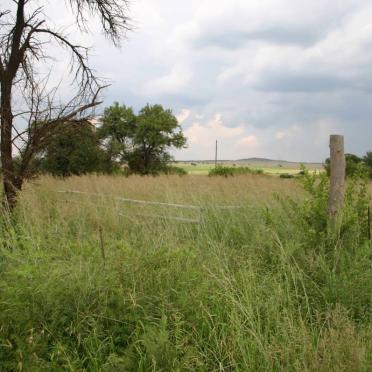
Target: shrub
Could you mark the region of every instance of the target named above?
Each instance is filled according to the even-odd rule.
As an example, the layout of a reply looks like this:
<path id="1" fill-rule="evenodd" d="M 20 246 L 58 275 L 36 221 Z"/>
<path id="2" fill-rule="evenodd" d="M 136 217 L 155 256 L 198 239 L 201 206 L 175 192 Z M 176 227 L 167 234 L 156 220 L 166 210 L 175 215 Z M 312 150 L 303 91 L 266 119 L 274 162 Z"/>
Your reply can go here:
<path id="1" fill-rule="evenodd" d="M 237 167 L 232 169 L 234 169 L 234 174 L 239 174 L 237 175 L 244 174 L 263 174 L 263 170 L 261 169 L 253 169 L 249 167 Z"/>
<path id="2" fill-rule="evenodd" d="M 261 169 L 254 169 L 247 167 L 233 167 L 223 166 L 219 165 L 209 171 L 209 176 L 223 176 L 225 177 L 237 175 L 252 174 L 263 174 L 263 170 Z"/>
<path id="3" fill-rule="evenodd" d="M 217 166 L 214 168 L 210 169 L 208 175 L 211 176 L 225 176 L 223 177 L 233 176 L 234 174 L 234 168 L 223 166 Z"/>
<path id="4" fill-rule="evenodd" d="M 280 173 L 280 178 L 286 179 L 290 179 L 294 178 L 294 175 L 287 173 L 282 173 L 281 175 Z"/>
<path id="5" fill-rule="evenodd" d="M 169 166 L 164 169 L 164 174 L 169 175 L 176 175 L 183 176 L 188 174 L 188 173 L 184 168 L 180 167 L 173 166 Z"/>
<path id="6" fill-rule="evenodd" d="M 341 306 L 349 311 L 350 316 L 358 322 L 370 322 L 372 305 L 369 286 L 368 282 L 372 280 L 371 271 L 367 268 L 371 263 L 371 246 L 368 240 L 367 208 L 370 201 L 367 191 L 365 179 L 357 177 L 350 179 L 346 189 L 344 206 L 340 212 L 340 219 L 336 230 L 329 228 L 328 206 L 329 184 L 329 179 L 325 173 L 318 175 L 310 173 L 306 170 L 304 176 L 298 179 L 308 194 L 304 202 L 299 202 L 291 198 L 282 199 L 278 196 L 286 216 L 281 218 L 288 221 L 278 239 L 284 247 L 287 244 L 292 245 L 295 234 L 301 242 L 301 248 L 292 249 L 290 258 L 296 265 L 302 277 L 301 282 L 293 285 L 303 285 L 306 290 L 303 294 L 306 307 L 316 309 L 321 312 L 327 308 Z"/>

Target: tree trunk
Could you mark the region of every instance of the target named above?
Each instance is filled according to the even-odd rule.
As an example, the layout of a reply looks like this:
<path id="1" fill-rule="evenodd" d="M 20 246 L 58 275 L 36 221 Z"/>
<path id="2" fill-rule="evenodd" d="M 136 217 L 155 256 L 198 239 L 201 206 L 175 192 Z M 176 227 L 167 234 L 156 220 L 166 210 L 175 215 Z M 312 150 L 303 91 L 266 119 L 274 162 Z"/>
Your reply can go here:
<path id="1" fill-rule="evenodd" d="M 11 89 L 12 83 L 4 81 L 1 87 L 1 142 L 0 146 L 1 150 L 1 158 L 3 182 L 4 203 L 9 209 L 13 209 L 16 205 L 17 193 L 22 187 L 22 179 L 15 174 L 12 152 L 12 128 L 13 116 L 11 108 Z"/>

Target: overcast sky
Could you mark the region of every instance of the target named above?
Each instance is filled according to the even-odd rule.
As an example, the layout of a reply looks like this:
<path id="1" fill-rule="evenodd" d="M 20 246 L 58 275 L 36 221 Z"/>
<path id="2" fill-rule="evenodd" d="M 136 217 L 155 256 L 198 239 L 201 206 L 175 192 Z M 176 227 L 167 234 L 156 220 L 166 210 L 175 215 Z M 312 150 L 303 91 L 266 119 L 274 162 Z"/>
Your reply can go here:
<path id="1" fill-rule="evenodd" d="M 187 0 L 132 0 L 130 10 L 134 31 L 130 33 L 120 50 L 116 49 L 93 28 L 96 37 L 91 40 L 93 47 L 92 63 L 100 75 L 110 79 L 113 85 L 106 91 L 105 106 L 117 101 L 138 109 L 147 103 L 160 103 L 167 108 L 171 108 L 178 118 L 188 139 L 188 148 L 175 153 L 177 159 L 212 159 L 215 139 L 220 142 L 220 158 L 229 159 L 260 157 L 301 161 L 322 161 L 328 154 L 328 137 L 332 132 L 346 135 L 346 151 L 361 155 L 372 148 L 372 0 Z M 55 11 L 61 24 L 71 22 L 62 10 Z"/>

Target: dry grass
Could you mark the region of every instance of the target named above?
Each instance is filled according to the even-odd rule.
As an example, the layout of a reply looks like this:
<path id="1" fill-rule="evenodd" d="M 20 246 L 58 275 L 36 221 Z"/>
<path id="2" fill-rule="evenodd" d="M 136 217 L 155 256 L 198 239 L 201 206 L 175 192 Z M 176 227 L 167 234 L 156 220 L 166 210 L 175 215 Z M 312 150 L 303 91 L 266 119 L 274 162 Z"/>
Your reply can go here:
<path id="1" fill-rule="evenodd" d="M 313 220 L 297 223 L 304 216 L 289 203 L 283 206 L 273 197 L 274 193 L 302 200 L 306 195 L 296 180 L 260 175 L 242 175 L 228 178 L 193 176 L 132 177 L 128 178 L 90 175 L 63 180 L 46 177 L 28 183 L 22 193 L 16 221 L 9 223 L 0 219 L 5 236 L 0 236 L 0 370 L 149 371 L 370 371 L 372 364 L 372 338 L 370 316 L 371 292 L 368 287 L 371 280 L 371 244 L 358 242 L 357 225 L 347 226 L 344 239 L 334 243 L 321 235 L 312 240 L 304 227 L 316 226 L 318 209 L 312 210 Z M 113 197 L 197 205 L 202 210 L 127 203 Z M 200 219 L 200 224 L 151 217 L 155 215 Z M 57 193 L 60 189 L 80 191 L 87 194 Z M 241 208 L 228 210 L 216 206 L 236 205 Z M 103 263 L 101 247 L 106 258 Z"/>
<path id="2" fill-rule="evenodd" d="M 43 177 L 34 182 L 29 183 L 25 188 L 24 195 L 33 192 L 48 192 L 62 190 L 75 190 L 93 193 L 97 193 L 128 198 L 146 200 L 153 200 L 172 203 L 188 203 L 215 202 L 227 204 L 232 204 L 244 202 L 252 202 L 252 203 L 269 201 L 275 193 L 295 196 L 296 194 L 303 195 L 303 191 L 294 180 L 285 180 L 274 177 L 262 175 L 245 175 L 226 178 L 222 177 L 202 177 L 191 175 L 180 177 L 169 176 L 151 177 L 132 176 L 128 178 L 122 177 L 89 175 L 82 177 L 73 177 L 63 180 L 50 177 Z"/>

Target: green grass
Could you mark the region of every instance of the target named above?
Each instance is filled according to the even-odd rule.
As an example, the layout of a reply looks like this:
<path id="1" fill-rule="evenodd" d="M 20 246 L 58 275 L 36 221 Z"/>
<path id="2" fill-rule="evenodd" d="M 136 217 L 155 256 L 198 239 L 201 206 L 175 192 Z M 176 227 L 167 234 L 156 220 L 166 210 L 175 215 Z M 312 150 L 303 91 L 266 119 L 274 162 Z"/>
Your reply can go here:
<path id="1" fill-rule="evenodd" d="M 1 218 L 0 253 L 0 370 L 137 371 L 368 371 L 372 368 L 371 289 L 372 275 L 371 245 L 366 239 L 359 216 L 350 209 L 345 215 L 346 224 L 340 236 L 328 238 L 322 231 L 324 196 L 320 190 L 312 198 L 295 181 L 260 175 L 246 175 L 228 178 L 191 176 L 133 177 L 128 178 L 95 176 L 70 178 L 66 181 L 44 178 L 26 186 L 14 222 Z M 196 205 L 201 206 L 202 211 L 125 203 L 117 199 L 95 195 L 103 193 L 120 197 Z M 182 223 L 169 219 L 157 219 L 154 215 L 200 219 L 200 224 Z M 62 194 L 57 190 L 80 190 L 88 194 Z M 102 231 L 104 258 L 102 254 L 99 230 Z M 227 205 L 241 207 L 233 209 L 218 208 Z M 295 198 L 292 202 L 286 201 L 286 195 Z"/>
<path id="2" fill-rule="evenodd" d="M 208 175 L 209 170 L 213 168 L 215 166 L 212 164 L 208 164 L 198 163 L 194 163 L 197 165 L 193 165 L 190 163 L 180 163 L 176 165 L 186 170 L 189 174 L 200 175 Z"/>

